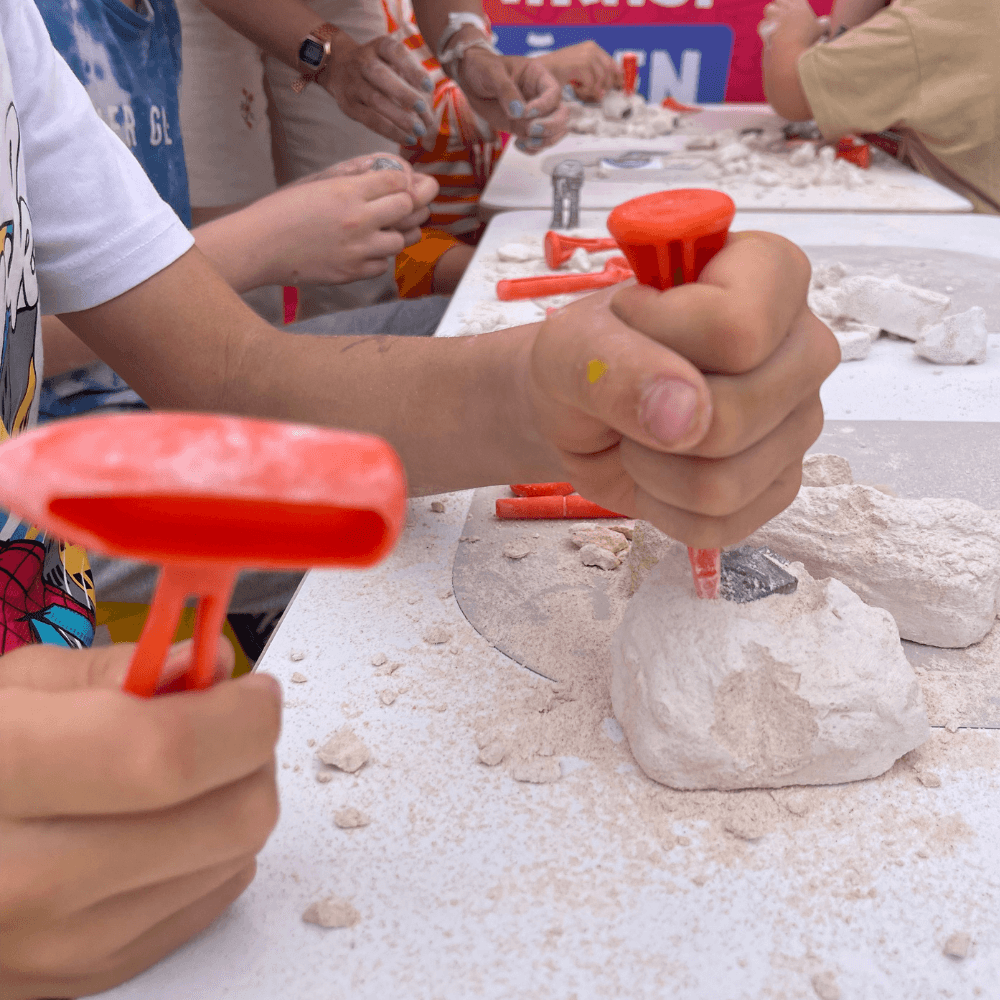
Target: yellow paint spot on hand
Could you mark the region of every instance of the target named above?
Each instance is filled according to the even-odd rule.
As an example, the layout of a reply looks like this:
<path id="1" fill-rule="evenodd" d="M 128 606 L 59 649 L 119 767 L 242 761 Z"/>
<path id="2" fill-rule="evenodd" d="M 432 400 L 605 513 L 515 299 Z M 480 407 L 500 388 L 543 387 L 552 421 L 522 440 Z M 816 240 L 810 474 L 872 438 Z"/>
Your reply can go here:
<path id="1" fill-rule="evenodd" d="M 588 381 L 592 384 L 596 383 L 609 369 L 609 366 L 601 360 L 596 359 L 590 361 L 587 366 L 587 375 Z"/>

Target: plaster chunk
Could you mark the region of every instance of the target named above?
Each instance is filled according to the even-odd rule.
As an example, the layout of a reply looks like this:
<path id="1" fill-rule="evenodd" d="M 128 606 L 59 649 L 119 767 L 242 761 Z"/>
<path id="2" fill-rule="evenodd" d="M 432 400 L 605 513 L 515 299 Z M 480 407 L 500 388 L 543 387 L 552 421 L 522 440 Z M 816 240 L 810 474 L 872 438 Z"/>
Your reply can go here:
<path id="1" fill-rule="evenodd" d="M 986 361 L 988 342 L 985 313 L 981 307 L 975 306 L 965 312 L 946 317 L 940 322 L 926 328 L 913 348 L 917 355 L 937 364 L 953 365 L 980 364 Z"/>
<path id="2" fill-rule="evenodd" d="M 911 499 L 890 496 L 871 486 L 842 485 L 822 488 L 803 487 L 791 505 L 751 536 L 747 544 L 768 546 L 789 559 L 801 561 L 814 577 L 837 577 L 869 605 L 885 609 L 893 615 L 902 638 L 938 647 L 965 647 L 982 639 L 992 626 L 1000 606 L 1000 514 L 955 499 Z"/>
<path id="3" fill-rule="evenodd" d="M 581 562 L 586 566 L 591 566 L 606 570 L 617 569 L 621 563 L 620 559 L 613 553 L 598 545 L 589 543 L 582 546 L 579 551 Z"/>
<path id="4" fill-rule="evenodd" d="M 940 321 L 950 303 L 950 298 L 943 294 L 905 284 L 897 276 L 887 279 L 866 275 L 858 275 L 844 278 L 839 289 L 842 310 L 846 316 L 858 322 L 872 325 L 888 332 L 914 341 L 919 338 L 924 328 Z"/>
<path id="5" fill-rule="evenodd" d="M 803 462 L 802 486 L 811 487 L 817 487 L 853 484 L 853 475 L 849 462 L 843 457 L 830 454 L 814 454 L 806 457 Z"/>
<path id="6" fill-rule="evenodd" d="M 587 273 L 593 269 L 590 256 L 585 249 L 581 247 L 577 247 L 573 252 L 565 264 L 564 269 L 572 272 Z"/>
<path id="7" fill-rule="evenodd" d="M 524 263 L 544 258 L 544 251 L 541 246 L 534 246 L 518 243 L 509 243 L 498 248 L 497 255 L 500 260 L 506 262 Z"/>
<path id="8" fill-rule="evenodd" d="M 337 768 L 348 773 L 354 773 L 370 760 L 370 751 L 350 727 L 343 727 L 318 750 L 316 754 L 319 760 L 323 763 Z"/>
<path id="9" fill-rule="evenodd" d="M 614 554 L 621 552 L 628 547 L 628 540 L 622 532 L 600 526 L 587 525 L 571 529 L 571 541 L 579 548 L 590 543 L 605 549 Z"/>
<path id="10" fill-rule="evenodd" d="M 633 107 L 628 95 L 619 90 L 611 90 L 604 95 L 601 104 L 602 115 L 608 121 L 621 121 L 633 114 Z"/>
<path id="11" fill-rule="evenodd" d="M 901 648 L 893 617 L 882 609 L 869 607 L 837 579 L 814 580 L 799 563 L 788 567 L 800 580 L 795 594 L 773 596 L 745 604 L 696 598 L 691 587 L 686 555 L 679 545 L 665 555 L 630 602 L 611 644 L 611 695 L 614 712 L 643 771 L 654 780 L 678 789 L 737 789 L 837 783 L 875 777 L 928 737 L 929 729 L 919 684 Z"/>
<path id="12" fill-rule="evenodd" d="M 841 351 L 841 362 L 845 362 L 865 359 L 870 354 L 874 340 L 878 335 L 879 331 L 877 327 L 867 324 L 858 323 L 850 320 L 845 320 L 831 325 L 831 329 L 837 341 Z"/>
<path id="13" fill-rule="evenodd" d="M 344 928 L 354 926 L 360 919 L 360 914 L 351 903 L 336 896 L 332 896 L 311 904 L 302 915 L 302 921 L 326 928 Z"/>

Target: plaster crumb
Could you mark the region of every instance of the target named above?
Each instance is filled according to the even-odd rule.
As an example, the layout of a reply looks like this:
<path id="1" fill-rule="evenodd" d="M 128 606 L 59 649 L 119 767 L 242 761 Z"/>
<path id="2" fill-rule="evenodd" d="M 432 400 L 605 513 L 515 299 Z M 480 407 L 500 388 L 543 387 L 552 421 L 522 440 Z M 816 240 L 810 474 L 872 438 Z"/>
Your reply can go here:
<path id="1" fill-rule="evenodd" d="M 438 598 L 443 601 L 448 599 L 453 596 L 453 589 L 445 589 L 437 593 Z"/>
<path id="2" fill-rule="evenodd" d="M 289 657 L 291 661 L 298 662 L 304 659 L 305 655 L 304 651 L 298 649 L 294 649 L 289 652 Z"/>
<path id="3" fill-rule="evenodd" d="M 309 748 L 315 747 L 316 742 L 314 738 L 311 738 L 307 739 L 306 744 Z"/>
<path id="4" fill-rule="evenodd" d="M 350 727 L 343 727 L 317 751 L 317 757 L 324 763 L 349 773 L 354 773 L 370 760 L 370 751 Z"/>
<path id="5" fill-rule="evenodd" d="M 520 761 L 513 766 L 512 773 L 514 780 L 524 783 L 541 784 L 557 782 L 561 776 L 561 770 L 558 760 L 553 758 L 535 757 L 525 761 Z"/>
<path id="6" fill-rule="evenodd" d="M 458 540 L 461 543 L 474 543 L 480 540 L 479 536 L 460 536 Z"/>
<path id="7" fill-rule="evenodd" d="M 591 566 L 606 570 L 615 570 L 621 565 L 621 560 L 611 552 L 604 548 L 592 543 L 588 543 L 582 546 L 579 551 L 581 563 L 586 566 Z"/>
<path id="8" fill-rule="evenodd" d="M 332 780 L 333 774 L 329 771 L 321 771 L 316 774 L 316 781 L 319 783 L 328 783 Z"/>
<path id="9" fill-rule="evenodd" d="M 916 850 L 916 856 L 921 859 L 929 859 L 930 853 L 924 849 Z"/>
<path id="10" fill-rule="evenodd" d="M 448 710 L 448 703 L 439 703 L 432 706 L 432 710 L 438 713 L 442 713 Z"/>
<path id="11" fill-rule="evenodd" d="M 518 561 L 523 559 L 532 553 L 532 549 L 526 542 L 509 543 L 503 548 L 502 553 L 505 558 L 514 561 Z"/>
<path id="12" fill-rule="evenodd" d="M 350 902 L 335 896 L 330 896 L 323 900 L 310 905 L 302 915 L 302 921 L 326 928 L 345 928 L 354 926 L 360 919 L 360 915 Z"/>
<path id="13" fill-rule="evenodd" d="M 969 934 L 964 932 L 955 932 L 948 938 L 943 947 L 943 954 L 956 959 L 963 959 L 967 957 L 971 943 L 971 939 Z"/>
<path id="14" fill-rule="evenodd" d="M 709 876 L 704 873 L 700 873 L 691 877 L 691 882 L 698 887 L 703 887 L 709 880 Z"/>
<path id="15" fill-rule="evenodd" d="M 294 672 L 290 678 L 291 682 L 298 684 L 306 683 L 308 679 L 306 676 L 299 672 Z"/>
<path id="16" fill-rule="evenodd" d="M 394 703 L 398 696 L 398 692 L 392 689 L 385 689 L 379 693 L 379 700 L 383 706 L 389 706 Z"/>
<path id="17" fill-rule="evenodd" d="M 573 272 L 582 273 L 588 273 L 592 270 L 593 266 L 590 256 L 584 248 L 578 247 L 573 252 L 570 257 L 562 266 L 563 269 Z"/>
<path id="18" fill-rule="evenodd" d="M 408 598 L 407 603 L 410 605 L 415 605 L 420 601 L 420 597 L 416 596 L 411 596 L 413 597 Z"/>
<path id="19" fill-rule="evenodd" d="M 446 508 L 444 503 L 440 501 L 433 501 L 430 505 L 430 511 L 437 513 L 441 513 L 445 512 Z"/>
<path id="20" fill-rule="evenodd" d="M 337 827 L 343 829 L 354 829 L 366 826 L 371 822 L 369 817 L 358 809 L 351 807 L 339 810 L 334 813 L 334 822 Z"/>
<path id="21" fill-rule="evenodd" d="M 617 554 L 625 550 L 628 546 L 628 541 L 623 533 L 599 526 L 588 526 L 569 529 L 572 543 L 579 548 L 591 544 L 607 550 L 613 554 Z"/>
<path id="22" fill-rule="evenodd" d="M 829 971 L 824 971 L 813 976 L 811 981 L 813 989 L 817 996 L 822 1000 L 840 1000 L 841 996 L 841 991 L 836 981 L 834 973 Z"/>
<path id="23" fill-rule="evenodd" d="M 371 665 L 377 667 L 383 666 L 387 661 L 387 657 L 384 652 L 378 652 L 371 659 Z"/>
<path id="24" fill-rule="evenodd" d="M 509 243 L 498 248 L 496 252 L 500 261 L 521 263 L 544 259 L 544 252 L 541 246 L 533 246 L 522 243 Z"/>
<path id="25" fill-rule="evenodd" d="M 686 836 L 678 836 L 676 839 L 676 843 L 678 846 L 685 847 L 690 846 L 691 842 L 690 838 Z"/>
<path id="26" fill-rule="evenodd" d="M 506 747 L 501 741 L 494 741 L 487 744 L 480 749 L 478 757 L 479 762 L 487 766 L 492 767 L 499 765 L 506 756 Z"/>
<path id="27" fill-rule="evenodd" d="M 609 525 L 609 530 L 617 532 L 623 535 L 630 543 L 633 537 L 634 523 L 630 524 L 616 525 Z"/>
<path id="28" fill-rule="evenodd" d="M 423 641 L 432 645 L 441 645 L 450 641 L 452 637 L 452 633 L 442 626 L 438 626 L 425 633 L 423 637 Z"/>
<path id="29" fill-rule="evenodd" d="M 925 787 L 934 788 L 941 787 L 942 783 L 941 778 L 935 773 L 927 771 L 916 773 L 917 780 Z"/>
<path id="30" fill-rule="evenodd" d="M 956 719 L 952 719 L 945 724 L 945 728 L 947 732 L 953 734 L 957 733 L 960 727 L 960 721 Z"/>

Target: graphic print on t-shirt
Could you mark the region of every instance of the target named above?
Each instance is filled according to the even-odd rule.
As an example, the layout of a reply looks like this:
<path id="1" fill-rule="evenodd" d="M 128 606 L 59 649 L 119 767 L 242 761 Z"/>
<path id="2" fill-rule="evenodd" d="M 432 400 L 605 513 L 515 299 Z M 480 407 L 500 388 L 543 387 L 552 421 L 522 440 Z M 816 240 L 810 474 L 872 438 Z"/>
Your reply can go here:
<path id="1" fill-rule="evenodd" d="M 4 155 L 4 166 L 0 170 L 0 280 L 2 284 L 4 318 L 3 341 L 0 351 L 0 442 L 22 432 L 34 423 L 37 407 L 37 358 L 41 358 L 38 285 L 35 270 L 31 220 L 25 197 L 26 184 L 17 111 L 10 100 L 11 86 L 7 63 L 0 64 L 0 91 L 5 101 L 0 147 Z M 84 551 L 47 537 L 13 515 L 0 514 L 0 655 L 27 643 L 43 642 L 73 647 L 89 646 L 94 634 L 94 595 L 89 569 Z"/>

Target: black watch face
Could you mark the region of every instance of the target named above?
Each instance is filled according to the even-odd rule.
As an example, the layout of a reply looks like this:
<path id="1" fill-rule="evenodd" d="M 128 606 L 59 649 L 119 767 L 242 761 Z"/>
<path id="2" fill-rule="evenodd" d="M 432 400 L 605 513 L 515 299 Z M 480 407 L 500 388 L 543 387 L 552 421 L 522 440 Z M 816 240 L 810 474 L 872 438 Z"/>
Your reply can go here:
<path id="1" fill-rule="evenodd" d="M 303 42 L 299 50 L 299 61 L 314 68 L 318 68 L 322 63 L 325 52 L 323 45 L 310 38 L 306 38 Z"/>

